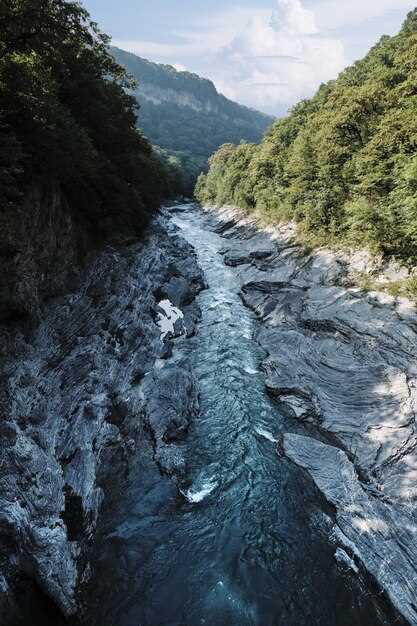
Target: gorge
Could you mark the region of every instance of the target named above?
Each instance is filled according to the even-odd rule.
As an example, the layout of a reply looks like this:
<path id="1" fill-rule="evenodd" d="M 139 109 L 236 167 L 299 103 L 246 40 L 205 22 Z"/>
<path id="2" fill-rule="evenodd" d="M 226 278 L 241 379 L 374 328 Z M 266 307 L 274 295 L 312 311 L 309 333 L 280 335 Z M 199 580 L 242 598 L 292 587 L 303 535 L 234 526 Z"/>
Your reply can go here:
<path id="1" fill-rule="evenodd" d="M 212 82 L 194 73 L 147 60 L 115 47 L 79 2 L 71 0 L 0 0 L 0 611 L 0 626 L 417 626 L 417 269 L 417 159 L 416 110 L 417 8 L 409 13 L 398 36 L 383 36 L 364 59 L 354 64 L 278 120 L 227 99 Z M 304 40 L 316 37 L 315 14 L 296 0 L 278 1 L 283 29 L 270 18 L 265 31 L 263 17 L 250 23 L 271 35 L 265 54 L 244 56 L 245 29 L 226 51 L 234 63 L 257 67 L 286 62 L 302 71 L 305 63 L 276 51 L 277 36 L 292 40 L 299 18 Z M 145 43 L 148 50 L 201 52 L 207 45 L 198 29 L 187 34 L 165 33 L 168 41 Z M 254 75 L 254 86 L 271 92 L 277 85 Z M 217 32 L 212 59 L 223 59 Z M 152 5 L 151 31 L 161 16 Z"/>
<path id="2" fill-rule="evenodd" d="M 174 207 L 174 223 L 193 246 L 208 285 L 196 299 L 203 313 L 196 337 L 176 339 L 172 360 L 180 363 L 187 354 L 197 385 L 201 405 L 184 442 L 186 472 L 177 486 L 162 478 L 149 461 L 140 461 L 128 483 L 126 494 L 106 520 L 92 587 L 98 595 L 90 615 L 91 623 L 146 624 L 310 624 L 314 623 L 367 624 L 416 623 L 414 599 L 416 577 L 411 555 L 415 550 L 415 521 L 412 503 L 414 435 L 413 424 L 413 386 L 394 387 L 391 360 L 402 357 L 397 345 L 384 347 L 385 369 L 381 357 L 367 351 L 379 317 L 391 316 L 394 324 L 398 324 L 397 313 L 350 290 L 334 286 L 338 272 L 344 271 L 335 261 L 305 254 L 299 247 L 251 228 L 186 205 Z M 340 290 L 341 310 L 315 327 L 297 316 L 300 300 L 287 295 L 296 290 L 325 308 L 336 304 L 326 298 L 312 298 L 322 290 Z M 350 298 L 353 306 L 368 309 L 367 329 L 359 332 L 341 317 Z M 308 356 L 285 337 L 300 334 L 318 350 L 311 367 Z M 415 342 L 415 313 L 404 311 L 403 335 L 409 333 L 402 350 L 408 353 L 408 340 Z M 354 388 L 348 392 L 332 381 L 340 375 L 346 381 L 346 367 Z M 372 428 L 389 433 L 373 445 Z M 410 414 L 400 418 L 401 406 L 409 403 Z M 331 385 L 332 410 L 325 406 Z M 364 412 L 367 398 L 374 411 Z M 355 310 L 345 313 L 357 321 Z M 349 408 L 350 422 L 342 422 Z M 364 448 L 374 446 L 374 457 Z M 342 415 L 337 423 L 336 406 Z M 250 309 L 261 319 L 261 327 Z M 397 408 L 398 424 L 392 416 Z M 386 495 L 382 477 L 385 469 Z"/>
<path id="3" fill-rule="evenodd" d="M 383 302 L 377 294 L 367 296 L 342 284 L 348 268 L 327 253 L 308 253 L 285 236 L 262 232 L 235 213 L 204 212 L 197 205 L 178 204 L 165 208 L 147 229 L 143 242 L 118 251 L 111 247 L 98 256 L 80 290 L 48 303 L 43 321 L 34 333 L 19 322 L 3 330 L 3 343 L 14 357 L 1 363 L 8 376 L 8 403 L 1 406 L 7 416 L 2 474 L 8 477 L 10 500 L 1 512 L 19 547 L 17 553 L 12 542 L 3 547 L 3 623 L 26 623 L 38 606 L 40 624 L 60 622 L 52 607 L 40 598 L 48 597 L 70 624 L 263 624 L 298 624 L 324 623 L 367 624 L 417 623 L 414 601 L 416 578 L 415 570 L 414 451 L 416 311 L 405 303 Z M 19 602 L 16 566 L 26 581 L 27 607 Z"/>

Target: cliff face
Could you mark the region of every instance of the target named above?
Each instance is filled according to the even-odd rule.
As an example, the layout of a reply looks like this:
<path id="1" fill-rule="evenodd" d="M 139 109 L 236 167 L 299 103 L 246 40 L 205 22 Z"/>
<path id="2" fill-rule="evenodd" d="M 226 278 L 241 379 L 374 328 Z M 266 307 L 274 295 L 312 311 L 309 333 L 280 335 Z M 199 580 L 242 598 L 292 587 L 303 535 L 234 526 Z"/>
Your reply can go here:
<path id="1" fill-rule="evenodd" d="M 199 312 L 192 299 L 204 284 L 192 250 L 177 236 L 168 237 L 164 220 L 153 221 L 142 242 L 86 253 L 86 237 L 80 237 L 76 222 L 63 209 L 63 200 L 57 190 L 45 197 L 35 190 L 30 200 L 31 215 L 16 217 L 14 238 L 10 227 L 1 249 L 9 245 L 8 269 L 1 277 L 4 300 L 0 329 L 1 411 L 0 522 L 0 620 L 2 624 L 26 623 L 35 616 L 43 592 L 66 617 L 80 611 L 76 592 L 89 577 L 88 546 L 110 484 L 117 485 L 128 467 L 128 459 L 140 445 L 140 433 L 145 425 L 150 429 L 161 470 L 174 475 L 182 472 L 183 462 L 176 441 L 196 412 L 197 403 L 193 379 L 185 363 L 150 372 L 156 360 L 170 357 L 170 336 L 184 332 L 192 334 Z M 184 326 L 178 323 L 162 342 L 158 320 L 165 315 L 158 302 L 167 297 L 184 311 Z M 15 315 L 41 311 L 42 315 L 37 322 L 28 315 L 19 320 Z M 162 408 L 167 396 L 173 398 L 168 411 Z M 26 604 L 19 599 L 23 580 Z M 41 612 L 41 624 L 47 613 Z M 170 390 L 178 389 L 175 398 Z"/>
<path id="2" fill-rule="evenodd" d="M 138 91 L 138 97 L 141 101 L 146 100 L 157 105 L 164 103 L 172 103 L 181 107 L 188 107 L 197 112 L 215 113 L 219 113 L 219 108 L 211 99 L 201 100 L 195 97 L 192 93 L 185 91 L 177 91 L 171 88 L 164 89 L 155 85 L 142 82 Z"/>
<path id="3" fill-rule="evenodd" d="M 230 100 L 218 92 L 213 82 L 194 73 L 186 71 L 178 71 L 173 66 L 155 63 L 113 46 L 110 51 L 116 59 L 138 82 L 137 93 L 141 102 L 141 94 L 150 95 L 150 89 L 158 90 L 159 94 L 158 101 L 170 101 L 175 103 L 176 95 L 180 94 L 188 96 L 188 100 L 183 106 L 198 106 L 198 110 L 211 111 L 222 114 L 231 119 L 236 119 L 251 125 L 253 134 L 261 132 L 273 121 L 272 117 L 242 105 Z"/>
<path id="4" fill-rule="evenodd" d="M 43 301 L 75 288 L 83 273 L 83 268 L 105 242 L 112 241 L 119 244 L 131 240 L 142 231 L 144 222 L 151 217 L 141 214 L 139 208 L 128 210 L 116 210 L 104 214 L 93 205 L 79 209 L 74 198 L 70 203 L 60 185 L 54 182 L 44 183 L 33 182 L 23 193 L 24 198 L 12 206 L 3 208 L 0 214 L 0 256 L 2 263 L 2 272 L 0 276 L 0 321 L 28 315 L 39 315 Z"/>
<path id="5" fill-rule="evenodd" d="M 35 184 L 27 194 L 22 204 L 12 209 L 2 211 L 0 215 L 0 254 L 2 262 L 2 271 L 0 277 L 0 320 L 38 312 L 43 299 L 65 291 L 76 274 L 81 262 L 87 255 L 88 243 L 88 235 L 76 222 L 58 186 L 52 185 L 47 188 Z"/>

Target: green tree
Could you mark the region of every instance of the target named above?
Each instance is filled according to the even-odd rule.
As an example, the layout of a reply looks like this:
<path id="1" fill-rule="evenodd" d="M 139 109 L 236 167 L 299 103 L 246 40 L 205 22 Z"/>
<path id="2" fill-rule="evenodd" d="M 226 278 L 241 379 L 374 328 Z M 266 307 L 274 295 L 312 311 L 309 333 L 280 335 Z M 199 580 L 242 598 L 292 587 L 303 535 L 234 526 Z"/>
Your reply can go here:
<path id="1" fill-rule="evenodd" d="M 409 14 L 399 34 L 394 37 L 383 36 L 363 60 L 346 69 L 336 80 L 321 86 L 314 97 L 295 106 L 289 116 L 274 123 L 260 145 L 252 148 L 248 159 L 220 158 L 223 167 L 217 167 L 217 157 L 212 157 L 210 169 L 206 177 L 200 180 L 196 193 L 201 200 L 216 203 L 233 203 L 247 210 L 257 210 L 273 220 L 295 219 L 304 233 L 320 242 L 337 242 L 348 245 L 365 245 L 388 256 L 395 256 L 413 265 L 417 258 L 417 207 L 416 203 L 417 111 L 417 9 Z M 229 154 L 235 154 L 238 149 L 228 146 Z"/>
<path id="2" fill-rule="evenodd" d="M 78 2 L 61 0 L 1 0 L 0 9 L 0 119 L 21 150 L 19 181 L 15 176 L 15 184 L 22 192 L 35 181 L 48 186 L 53 180 L 60 185 L 73 211 L 79 213 L 95 230 L 112 231 L 115 227 L 140 230 L 146 222 L 150 211 L 158 205 L 164 194 L 173 192 L 174 183 L 167 169 L 144 136 L 136 127 L 137 102 L 125 89 L 135 87 L 124 71 L 114 60 L 108 50 L 109 38 L 103 34 Z M 3 165 L 3 179 L 7 169 L 13 169 L 13 160 Z"/>

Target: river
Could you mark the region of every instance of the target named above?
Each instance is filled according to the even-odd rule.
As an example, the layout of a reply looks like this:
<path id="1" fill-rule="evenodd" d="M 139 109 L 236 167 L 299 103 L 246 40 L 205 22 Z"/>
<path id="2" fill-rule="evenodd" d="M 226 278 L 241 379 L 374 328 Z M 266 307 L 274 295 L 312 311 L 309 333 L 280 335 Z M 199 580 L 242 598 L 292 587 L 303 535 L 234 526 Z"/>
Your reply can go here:
<path id="1" fill-rule="evenodd" d="M 364 579 L 335 558 L 337 545 L 328 540 L 332 522 L 332 512 L 304 472 L 279 454 L 277 440 L 281 432 L 305 432 L 305 427 L 281 415 L 265 391 L 263 373 L 258 369 L 263 356 L 254 336 L 259 322 L 240 300 L 238 269 L 225 266 L 219 252 L 225 240 L 213 231 L 203 213 L 186 204 L 174 214 L 173 221 L 197 252 L 208 286 L 197 298 L 203 317 L 196 337 L 177 339 L 173 359 L 189 358 L 199 386 L 200 416 L 193 422 L 185 442 L 187 465 L 186 479 L 179 487 L 170 478 L 162 476 L 152 458 L 151 443 L 144 432 L 142 447 L 121 499 L 104 514 L 90 602 L 88 623 L 106 626 L 304 626 L 318 624 L 329 626 L 374 626 L 391 623 L 385 618 L 378 594 L 370 591 Z"/>

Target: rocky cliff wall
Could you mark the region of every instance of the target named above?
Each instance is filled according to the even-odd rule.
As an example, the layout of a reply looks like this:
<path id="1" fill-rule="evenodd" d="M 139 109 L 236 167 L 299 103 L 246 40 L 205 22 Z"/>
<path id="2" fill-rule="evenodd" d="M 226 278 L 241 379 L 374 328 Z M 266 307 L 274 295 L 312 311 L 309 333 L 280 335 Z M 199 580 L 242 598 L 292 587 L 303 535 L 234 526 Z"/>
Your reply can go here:
<path id="1" fill-rule="evenodd" d="M 88 231 L 75 218 L 58 186 L 52 184 L 47 186 L 39 184 L 31 187 L 27 192 L 23 201 L 15 206 L 2 210 L 0 214 L 0 254 L 2 269 L 0 276 L 0 320 L 39 313 L 42 300 L 58 293 L 64 293 L 71 284 L 77 280 L 80 267 L 88 256 L 88 252 L 92 245 Z"/>
<path id="2" fill-rule="evenodd" d="M 0 275 L 0 321 L 23 316 L 41 316 L 42 303 L 54 296 L 65 293 L 76 286 L 83 277 L 85 268 L 97 252 L 106 242 L 123 243 L 138 237 L 152 216 L 136 205 L 104 209 L 97 198 L 89 205 L 88 198 L 89 190 L 85 189 L 85 196 L 77 201 L 77 194 L 65 193 L 57 182 L 34 182 L 25 188 L 20 199 L 14 205 L 4 206 L 0 212 L 0 256 L 2 271 Z M 71 203 L 67 198 L 70 194 Z"/>
<path id="3" fill-rule="evenodd" d="M 190 93 L 185 91 L 175 91 L 174 89 L 166 88 L 163 89 L 155 85 L 141 83 L 139 88 L 136 93 L 138 100 L 145 99 L 150 101 L 155 104 L 159 104 L 163 102 L 169 102 L 184 107 L 189 107 L 195 111 L 210 113 L 218 113 L 218 107 L 210 99 L 200 100 Z"/>

